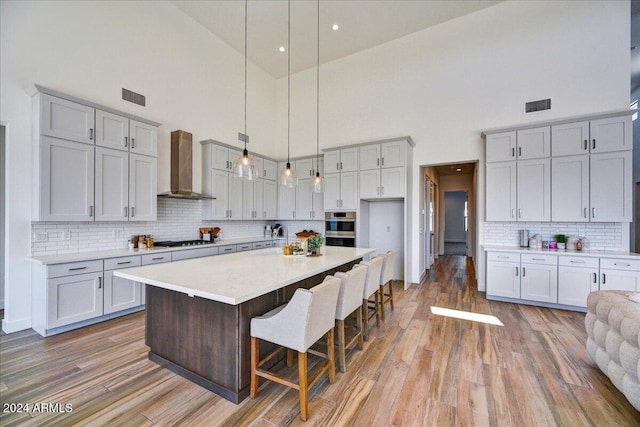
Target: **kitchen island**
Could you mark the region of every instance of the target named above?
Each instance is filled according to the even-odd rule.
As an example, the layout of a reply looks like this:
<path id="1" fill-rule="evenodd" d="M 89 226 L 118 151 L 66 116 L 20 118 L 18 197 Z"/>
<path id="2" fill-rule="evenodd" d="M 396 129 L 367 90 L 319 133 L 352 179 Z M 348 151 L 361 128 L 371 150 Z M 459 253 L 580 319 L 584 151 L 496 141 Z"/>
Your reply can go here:
<path id="1" fill-rule="evenodd" d="M 321 282 L 326 275 L 348 270 L 363 257 L 373 253 L 374 249 L 360 248 L 324 247 L 322 257 L 284 256 L 279 248 L 275 248 L 203 258 L 115 271 L 116 276 L 150 285 L 146 287 L 146 344 L 150 347 L 149 359 L 235 403 L 239 402 L 249 395 L 250 373 L 250 320 L 288 301 L 298 287 L 310 288 Z M 265 354 L 271 350 L 270 346 L 263 345 L 260 352 Z"/>

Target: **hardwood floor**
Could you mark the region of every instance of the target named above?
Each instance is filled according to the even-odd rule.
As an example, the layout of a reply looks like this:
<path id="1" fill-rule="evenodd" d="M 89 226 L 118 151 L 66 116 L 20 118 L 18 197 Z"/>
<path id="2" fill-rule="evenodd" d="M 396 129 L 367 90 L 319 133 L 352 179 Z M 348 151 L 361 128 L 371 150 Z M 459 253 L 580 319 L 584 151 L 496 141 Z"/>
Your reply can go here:
<path id="1" fill-rule="evenodd" d="M 311 391 L 309 420 L 304 424 L 299 418 L 297 391 L 272 383 L 262 384 L 257 398 L 235 405 L 147 360 L 147 348 L 144 344 L 144 313 L 139 313 L 42 340 L 33 330 L 0 336 L 0 392 L 2 404 L 31 404 L 31 413 L 1 412 L 0 424 L 4 426 L 82 425 L 87 426 L 119 425 L 126 426 L 169 425 L 235 426 L 242 425 L 267 426 L 281 425 L 430 426 L 521 426 L 640 425 L 640 415 L 592 362 L 585 349 L 584 314 L 580 313 L 488 301 L 477 291 L 472 263 L 462 256 L 447 256 L 440 258 L 422 284 L 403 291 L 397 282 L 395 289 L 396 307 L 379 329 L 374 327 L 363 351 L 352 350 L 347 357 L 347 373 L 337 373 L 336 383 L 319 382 Z M 431 305 L 497 316 L 506 326 L 497 326 L 431 314 Z M 291 368 L 283 368 L 280 373 L 295 376 L 296 364 Z M 36 408 L 35 403 L 62 405 Z"/>

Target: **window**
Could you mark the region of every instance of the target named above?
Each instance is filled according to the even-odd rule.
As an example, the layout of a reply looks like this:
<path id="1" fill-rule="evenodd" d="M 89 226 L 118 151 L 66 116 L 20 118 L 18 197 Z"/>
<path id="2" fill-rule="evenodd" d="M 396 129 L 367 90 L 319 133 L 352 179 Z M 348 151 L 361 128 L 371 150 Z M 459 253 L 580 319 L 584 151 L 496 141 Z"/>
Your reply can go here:
<path id="1" fill-rule="evenodd" d="M 638 108 L 638 99 L 631 103 L 630 108 L 630 109 L 635 110 L 639 109 Z M 637 119 L 638 115 L 638 114 L 636 111 L 632 116 L 632 120 L 634 121 Z"/>
<path id="2" fill-rule="evenodd" d="M 468 231 L 468 202 L 469 201 L 465 200 L 464 205 L 464 228 L 465 232 Z"/>

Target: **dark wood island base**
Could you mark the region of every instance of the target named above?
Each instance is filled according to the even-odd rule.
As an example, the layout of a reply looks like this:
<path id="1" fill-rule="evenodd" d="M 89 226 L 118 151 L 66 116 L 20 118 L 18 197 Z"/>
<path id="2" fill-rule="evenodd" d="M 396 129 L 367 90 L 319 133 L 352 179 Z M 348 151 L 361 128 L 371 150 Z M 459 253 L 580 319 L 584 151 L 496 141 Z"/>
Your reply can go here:
<path id="1" fill-rule="evenodd" d="M 236 305 L 227 304 L 150 285 L 146 285 L 146 345 L 150 347 L 149 359 L 156 363 L 236 404 L 242 401 L 249 395 L 250 377 L 250 322 L 252 317 L 261 315 L 290 300 L 296 289 L 300 287 L 308 289 L 321 282 L 327 276 L 339 271 L 347 271 L 361 260 L 358 259 L 277 290 Z M 264 343 L 261 347 L 261 357 L 270 352 L 274 347 Z M 283 359 L 273 361 L 274 366 Z"/>

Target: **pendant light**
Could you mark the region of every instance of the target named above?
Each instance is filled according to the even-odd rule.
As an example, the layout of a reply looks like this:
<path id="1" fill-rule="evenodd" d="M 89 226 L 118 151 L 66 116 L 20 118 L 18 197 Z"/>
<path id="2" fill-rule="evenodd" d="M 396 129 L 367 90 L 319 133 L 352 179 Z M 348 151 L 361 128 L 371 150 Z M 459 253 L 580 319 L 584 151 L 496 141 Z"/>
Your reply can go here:
<path id="1" fill-rule="evenodd" d="M 290 160 L 290 86 L 291 64 L 290 58 L 291 54 L 290 46 L 291 20 L 291 0 L 288 0 L 288 46 L 287 50 L 288 54 L 288 68 L 287 91 L 287 162 L 285 167 L 281 172 L 279 181 L 281 186 L 291 188 L 297 187 L 298 183 L 298 175 L 294 168 L 291 167 Z"/>
<path id="2" fill-rule="evenodd" d="M 249 141 L 249 137 L 247 134 L 247 53 L 247 46 L 248 42 L 247 37 L 247 32 L 248 0 L 245 0 L 244 29 L 244 40 L 245 44 L 244 55 L 244 133 L 238 133 L 238 139 L 242 142 L 244 142 L 244 149 L 242 155 L 235 159 L 232 164 L 233 176 L 236 178 L 241 178 L 249 180 L 257 179 L 259 175 L 254 159 L 248 155 L 247 144 Z"/>
<path id="3" fill-rule="evenodd" d="M 317 72 L 316 76 L 317 90 L 317 96 L 316 100 L 317 102 L 316 109 L 317 113 L 316 132 L 316 172 L 315 176 L 311 181 L 311 192 L 318 193 L 324 192 L 324 180 L 321 178 L 319 170 L 319 69 L 320 61 L 319 57 L 320 33 L 320 25 L 319 27 L 320 20 L 319 16 L 320 10 L 320 2 L 317 0 Z"/>

